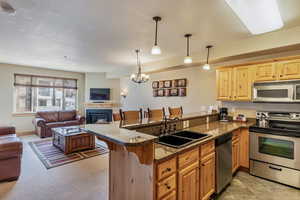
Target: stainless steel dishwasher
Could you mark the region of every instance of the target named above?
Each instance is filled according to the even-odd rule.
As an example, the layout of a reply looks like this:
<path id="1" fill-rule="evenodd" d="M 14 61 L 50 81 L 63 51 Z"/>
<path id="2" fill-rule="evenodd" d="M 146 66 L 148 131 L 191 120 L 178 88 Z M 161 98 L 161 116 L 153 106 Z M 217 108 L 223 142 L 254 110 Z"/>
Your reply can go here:
<path id="1" fill-rule="evenodd" d="M 232 133 L 228 133 L 216 139 L 216 184 L 217 188 L 216 189 L 218 195 L 231 181 L 232 179 Z"/>

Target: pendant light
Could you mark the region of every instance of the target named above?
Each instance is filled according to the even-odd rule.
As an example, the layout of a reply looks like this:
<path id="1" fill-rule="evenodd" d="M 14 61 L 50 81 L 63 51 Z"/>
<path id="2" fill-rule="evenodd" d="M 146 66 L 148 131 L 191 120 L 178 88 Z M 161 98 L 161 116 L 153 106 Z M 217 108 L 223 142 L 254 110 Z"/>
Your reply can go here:
<path id="1" fill-rule="evenodd" d="M 210 48 L 214 47 L 212 45 L 208 45 L 207 47 L 206 45 L 207 51 L 207 58 L 206 63 L 207 64 L 203 65 L 203 69 L 206 70 L 210 70 L 211 66 L 210 68 L 209 62 Z"/>
<path id="2" fill-rule="evenodd" d="M 144 83 L 148 81 L 149 79 L 149 75 L 143 74 L 141 71 L 141 64 L 140 60 L 139 55 L 140 50 L 138 49 L 135 50 L 137 56 L 137 60 L 138 72 L 133 74 L 130 76 L 130 80 L 136 83 Z"/>
<path id="3" fill-rule="evenodd" d="M 158 26 L 158 21 L 161 21 L 161 17 L 157 16 L 153 17 L 153 19 L 154 20 L 156 25 L 155 32 L 155 42 L 153 48 L 152 46 L 151 54 L 156 55 L 157 55 L 161 54 L 161 50 L 157 43 Z"/>
<path id="4" fill-rule="evenodd" d="M 187 54 L 185 58 L 184 57 L 184 62 L 185 64 L 189 64 L 192 63 L 192 57 L 190 55 L 190 51 L 189 47 L 190 49 L 189 44 L 189 40 L 192 35 L 193 34 L 185 34 L 184 38 L 185 36 L 187 39 Z"/>

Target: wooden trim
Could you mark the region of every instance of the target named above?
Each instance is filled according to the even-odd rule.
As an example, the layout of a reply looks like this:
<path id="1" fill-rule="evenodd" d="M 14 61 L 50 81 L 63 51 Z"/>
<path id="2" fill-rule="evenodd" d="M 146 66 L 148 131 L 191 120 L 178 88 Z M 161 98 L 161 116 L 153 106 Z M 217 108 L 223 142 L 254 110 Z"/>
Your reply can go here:
<path id="1" fill-rule="evenodd" d="M 27 112 L 29 113 L 23 112 L 25 113 L 12 113 L 12 116 L 15 117 L 30 117 L 35 116 L 36 113 L 34 112 Z"/>

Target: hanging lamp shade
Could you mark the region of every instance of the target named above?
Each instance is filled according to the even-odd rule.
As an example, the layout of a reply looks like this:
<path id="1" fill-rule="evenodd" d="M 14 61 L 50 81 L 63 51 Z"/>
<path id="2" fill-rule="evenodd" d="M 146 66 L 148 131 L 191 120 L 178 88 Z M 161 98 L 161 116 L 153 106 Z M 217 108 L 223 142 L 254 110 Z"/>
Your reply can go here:
<path id="1" fill-rule="evenodd" d="M 161 54 L 161 50 L 159 46 L 158 45 L 157 41 L 158 31 L 158 22 L 161 21 L 161 17 L 157 16 L 156 16 L 154 17 L 153 18 L 154 22 L 155 20 L 155 40 L 154 45 L 151 50 L 151 54 L 155 55 L 159 55 Z"/>
<path id="2" fill-rule="evenodd" d="M 140 50 L 138 49 L 135 50 L 137 57 L 137 63 L 138 69 L 137 73 L 135 73 L 131 74 L 130 79 L 132 81 L 139 84 L 142 83 L 144 83 L 148 81 L 150 77 L 148 76 L 150 75 L 144 74 L 141 72 L 141 64 L 139 56 Z"/>
<path id="3" fill-rule="evenodd" d="M 193 34 L 185 34 L 184 38 L 185 36 L 187 40 L 187 54 L 184 59 L 184 63 L 187 64 L 189 64 L 193 62 L 192 59 L 192 57 L 190 55 L 190 51 L 189 40 L 192 35 Z"/>
<path id="4" fill-rule="evenodd" d="M 203 70 L 210 70 L 211 68 L 209 64 L 209 60 L 210 50 L 213 46 L 212 45 L 208 45 L 207 47 L 206 45 L 207 51 L 207 58 L 206 63 L 207 64 L 203 65 L 202 69 L 203 67 Z"/>

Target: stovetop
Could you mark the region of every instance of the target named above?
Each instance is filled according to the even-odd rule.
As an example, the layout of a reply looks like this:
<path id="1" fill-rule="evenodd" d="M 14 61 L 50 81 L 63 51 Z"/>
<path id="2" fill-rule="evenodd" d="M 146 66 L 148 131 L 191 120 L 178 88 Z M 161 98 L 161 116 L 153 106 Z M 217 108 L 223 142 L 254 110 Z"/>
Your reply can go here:
<path id="1" fill-rule="evenodd" d="M 298 129 L 286 127 L 271 126 L 265 127 L 261 127 L 257 125 L 254 125 L 249 127 L 249 131 L 252 132 L 268 134 L 284 136 L 295 137 L 300 137 L 300 128 Z"/>

